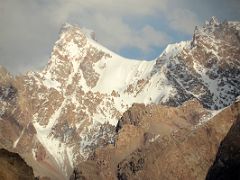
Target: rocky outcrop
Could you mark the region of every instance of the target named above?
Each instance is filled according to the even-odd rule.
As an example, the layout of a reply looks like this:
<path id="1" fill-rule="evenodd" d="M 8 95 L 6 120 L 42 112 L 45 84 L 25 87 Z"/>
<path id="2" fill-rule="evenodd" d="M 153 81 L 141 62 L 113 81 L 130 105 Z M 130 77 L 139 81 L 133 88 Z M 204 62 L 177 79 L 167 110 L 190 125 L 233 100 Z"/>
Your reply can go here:
<path id="1" fill-rule="evenodd" d="M 239 104 L 234 106 L 233 105 L 232 110 L 236 112 L 235 115 L 235 121 L 225 138 L 222 141 L 219 148 L 217 153 L 216 158 L 207 175 L 207 176 L 206 180 L 216 180 L 214 179 L 223 180 L 227 179 L 229 180 L 240 179 L 240 143 L 239 145 L 240 139 L 240 133 L 239 135 L 240 129 L 240 104 L 238 103 Z"/>
<path id="2" fill-rule="evenodd" d="M 207 22 L 203 27 L 197 27 L 194 32 L 193 38 L 190 47 L 186 47 L 180 52 L 173 56 L 168 57 L 167 54 L 162 56 L 158 59 L 159 63 L 158 62 L 159 68 L 166 58 L 171 60 L 167 64 L 167 71 L 166 75 L 176 89 L 177 93 L 164 104 L 174 105 L 176 106 L 189 99 L 192 97 L 198 98 L 205 107 L 213 109 L 219 109 L 230 105 L 240 93 L 238 80 L 240 77 L 240 68 L 239 64 L 240 54 L 240 42 L 238 37 L 239 35 L 240 25 L 236 22 L 219 22 L 213 17 L 208 24 Z M 175 47 L 169 47 L 170 49 Z"/>
<path id="3" fill-rule="evenodd" d="M 234 113 L 230 107 L 211 118 L 211 113 L 207 110 L 202 108 L 198 102 L 195 100 L 186 103 L 182 106 L 175 108 L 153 105 L 146 106 L 137 104 L 132 107 L 125 113 L 120 121 L 122 126 L 118 126 L 118 134 L 115 143 L 103 148 L 98 148 L 88 161 L 79 164 L 75 172 L 75 177 L 80 177 L 88 179 L 92 179 L 96 177 L 104 179 L 186 179 L 204 179 L 208 169 L 213 161 L 216 152 L 221 140 L 225 135 L 229 129 L 235 117 Z M 203 122 L 210 118 L 210 120 L 204 123 Z"/>
<path id="4" fill-rule="evenodd" d="M 17 153 L 13 153 L 8 151 L 5 149 L 0 149 L 0 179 L 3 180 L 12 180 L 16 179 L 23 180 L 35 180 L 36 178 L 34 177 L 33 170 Z"/>
<path id="5" fill-rule="evenodd" d="M 122 126 L 118 130 L 118 134 L 114 145 L 109 145 L 104 148 L 98 148 L 89 160 L 78 165 L 74 172 L 76 179 L 93 179 L 99 177 L 96 179 L 118 179 L 122 180 L 131 179 L 205 179 L 209 166 L 213 163 L 215 155 L 222 139 L 226 134 L 240 112 L 235 108 L 240 106 L 238 102 L 213 116 L 196 101 L 190 101 L 177 108 L 172 108 L 154 105 L 145 106 L 141 105 L 135 105 L 121 118 Z M 133 116 L 133 122 L 139 122 L 134 124 L 131 120 Z"/>

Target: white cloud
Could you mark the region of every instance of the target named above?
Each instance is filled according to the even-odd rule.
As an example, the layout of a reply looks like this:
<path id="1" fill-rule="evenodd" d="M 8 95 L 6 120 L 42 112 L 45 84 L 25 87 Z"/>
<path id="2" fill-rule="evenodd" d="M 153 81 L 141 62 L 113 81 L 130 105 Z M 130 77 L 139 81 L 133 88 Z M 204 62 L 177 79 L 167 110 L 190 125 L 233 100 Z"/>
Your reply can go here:
<path id="1" fill-rule="evenodd" d="M 83 10 L 87 10 L 92 12 L 102 13 L 106 14 L 113 15 L 113 14 L 118 16 L 129 15 L 141 16 L 152 15 L 156 14 L 159 10 L 164 9 L 165 9 L 168 1 L 166 0 L 147 0 L 149 1 L 143 0 L 130 0 L 132 1 L 126 0 L 114 0 L 116 1 L 108 0 L 101 1 L 97 0 L 90 0 L 86 1 L 78 0 L 74 0 L 70 1 L 58 1 L 63 3 L 60 5 L 64 8 L 64 12 L 66 9 L 66 5 L 68 10 L 72 11 L 79 10 L 79 11 Z"/>
<path id="2" fill-rule="evenodd" d="M 171 11 L 167 17 L 167 18 L 169 22 L 169 26 L 173 29 L 177 31 L 178 31 L 182 32 L 186 34 L 193 34 L 193 31 L 195 26 L 200 24 L 200 23 L 196 15 L 197 14 L 195 14 L 189 10 L 185 9 L 175 9 Z"/>
<path id="3" fill-rule="evenodd" d="M 207 13 L 214 15 L 211 9 L 218 9 L 218 3 L 214 2 L 210 3 L 206 0 L 202 3 L 185 0 L 174 0 L 170 1 L 164 0 L 101 0 L 90 0 L 86 1 L 82 0 L 23 0 L 0 0 L 0 63 L 15 72 L 24 71 L 24 66 L 33 67 L 37 67 L 41 66 L 49 60 L 44 57 L 49 56 L 52 46 L 58 35 L 60 25 L 66 22 L 75 23 L 93 29 L 96 33 L 97 38 L 102 44 L 115 51 L 130 47 L 137 48 L 147 54 L 152 53 L 155 47 L 163 47 L 168 43 L 174 41 L 174 31 L 187 35 L 192 34 L 195 25 L 199 24 L 199 20 Z M 206 9 L 204 12 L 196 14 L 197 10 L 192 7 L 197 3 L 203 5 L 202 9 Z M 164 28 L 160 26 L 156 19 L 162 20 Z M 230 0 L 236 6 L 240 4 L 235 0 Z M 144 19 L 147 17 L 149 22 L 145 20 L 139 23 L 139 19 Z M 131 23 L 127 22 L 128 18 L 131 19 Z M 203 8 L 211 5 L 212 8 Z M 235 15 L 238 11 L 235 8 Z M 135 24 L 134 20 L 138 20 Z M 224 3 L 225 7 L 228 4 Z"/>
<path id="4" fill-rule="evenodd" d="M 138 48 L 146 52 L 151 50 L 151 47 L 155 46 L 159 46 L 161 47 L 165 45 L 169 42 L 169 38 L 167 34 L 159 30 L 155 30 L 154 27 L 150 27 L 149 25 L 145 25 L 139 29 L 136 29 L 132 26 L 122 20 L 125 18 L 132 17 L 157 16 L 157 13 L 165 8 L 167 4 L 167 0 L 150 0 L 146 1 L 140 0 L 130 0 L 132 1 L 125 0 L 117 1 L 107 0 L 103 1 L 95 0 L 82 1 L 78 0 L 73 0 L 71 1 L 57 1 L 58 8 L 54 9 L 51 13 L 54 21 L 58 24 L 67 21 L 73 22 L 87 27 L 92 29 L 96 32 L 97 38 L 99 41 L 111 49 L 115 51 L 119 51 L 123 48 L 129 47 L 133 47 Z M 79 18 L 72 18 L 73 16 Z M 155 37 L 152 38 L 153 34 Z M 146 31 L 151 31 L 149 33 Z M 53 5 L 56 7 L 56 4 Z M 156 37 L 158 35 L 160 37 Z"/>
<path id="5" fill-rule="evenodd" d="M 97 32 L 97 39 L 102 43 L 114 50 L 117 51 L 121 50 L 123 48 L 131 47 L 138 48 L 143 51 L 146 52 L 151 51 L 151 48 L 157 46 L 162 47 L 166 45 L 169 41 L 169 37 L 166 33 L 159 31 L 148 25 L 145 26 L 139 29 L 135 29 L 131 28 L 128 24 L 124 23 L 122 19 L 116 16 L 106 17 L 100 14 L 96 14 L 93 18 L 87 18 L 91 20 L 90 22 L 94 24 L 94 27 L 90 27 L 93 29 Z"/>

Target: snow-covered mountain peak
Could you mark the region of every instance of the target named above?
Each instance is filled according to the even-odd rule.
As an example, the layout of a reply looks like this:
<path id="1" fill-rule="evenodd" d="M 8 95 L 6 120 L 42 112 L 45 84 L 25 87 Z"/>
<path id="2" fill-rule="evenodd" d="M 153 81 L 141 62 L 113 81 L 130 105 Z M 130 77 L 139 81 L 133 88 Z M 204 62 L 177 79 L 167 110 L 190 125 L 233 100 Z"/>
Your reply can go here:
<path id="1" fill-rule="evenodd" d="M 186 48 L 190 48 L 190 41 L 181 41 L 180 43 L 176 43 L 167 45 L 166 49 L 165 49 L 159 57 L 162 58 L 160 57 L 164 57 L 168 59 L 169 57 L 173 57 L 177 55 L 179 53 L 185 48 L 186 50 Z"/>
<path id="2" fill-rule="evenodd" d="M 73 25 L 69 23 L 64 23 L 60 29 L 60 34 L 71 33 L 76 33 L 80 34 L 81 33 L 85 35 L 87 37 L 91 39 L 96 40 L 95 33 L 92 29 L 89 29 L 85 27 L 80 27 L 77 25 Z"/>
<path id="3" fill-rule="evenodd" d="M 69 29 L 76 27 L 75 26 L 67 22 L 63 24 L 60 29 L 60 33 L 64 33 L 65 32 Z"/>
<path id="4" fill-rule="evenodd" d="M 196 32 L 199 33 L 203 33 L 203 34 L 211 36 L 213 34 L 219 34 L 219 33 L 228 35 L 230 33 L 233 31 L 239 31 L 239 27 L 240 23 L 239 21 L 219 21 L 216 17 L 212 17 L 209 22 L 206 22 L 205 25 L 198 27 L 197 26 Z"/>
<path id="5" fill-rule="evenodd" d="M 209 25 L 219 25 L 219 20 L 214 16 L 212 16 L 209 22 Z"/>
<path id="6" fill-rule="evenodd" d="M 187 41 L 168 45 L 161 55 L 152 61 L 136 60 L 129 59 L 119 56 L 97 42 L 90 36 L 92 32 L 66 23 L 62 29 L 58 40 L 55 44 L 48 64 L 42 72 L 32 72 L 14 79 L 7 75 L 0 78 L 3 94 L 7 94 L 11 98 L 0 98 L 0 115 L 7 113 L 7 118 L 12 112 L 20 124 L 18 134 L 13 137 L 10 142 L 14 140 L 13 147 L 17 149 L 22 144 L 21 139 L 30 126 L 34 130 L 30 139 L 34 137 L 38 144 L 33 141 L 30 153 L 34 159 L 43 159 L 55 168 L 55 172 L 62 172 L 64 176 L 68 176 L 73 167 L 73 163 L 78 163 L 87 158 L 95 147 L 112 141 L 115 126 L 124 112 L 135 103 L 149 104 L 153 103 L 172 106 L 178 106 L 190 99 L 196 98 L 205 107 L 212 109 L 218 109 L 230 105 L 240 93 L 240 67 L 239 63 L 240 53 L 239 22 L 228 22 L 205 26 L 196 28 L 192 41 Z M 17 110 L 11 111 L 13 105 Z M 8 103 L 6 99 L 10 99 Z"/>

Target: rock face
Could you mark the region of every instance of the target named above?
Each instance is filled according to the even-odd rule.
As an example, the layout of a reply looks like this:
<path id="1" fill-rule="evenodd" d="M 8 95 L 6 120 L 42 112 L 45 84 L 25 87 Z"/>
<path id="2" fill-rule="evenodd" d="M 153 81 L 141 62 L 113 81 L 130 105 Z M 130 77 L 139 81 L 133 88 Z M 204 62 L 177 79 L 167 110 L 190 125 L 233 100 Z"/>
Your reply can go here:
<path id="1" fill-rule="evenodd" d="M 103 148 L 109 144 L 114 146 L 116 133 L 125 126 L 136 133 L 130 134 L 125 130 L 129 137 L 136 136 L 136 140 L 125 139 L 131 144 L 126 148 L 129 153 L 143 141 L 141 134 L 147 133 L 143 136 L 147 139 L 155 137 L 156 131 L 165 134 L 171 133 L 180 128 L 192 128 L 203 123 L 213 116 L 214 110 L 229 106 L 240 93 L 240 62 L 240 40 L 239 36 L 240 28 L 240 22 L 229 22 L 219 23 L 213 20 L 202 27 L 196 28 L 192 41 L 169 45 L 159 57 L 152 61 L 132 60 L 124 58 L 110 51 L 93 40 L 93 32 L 89 35 L 83 32 L 81 28 L 67 24 L 61 29 L 59 39 L 55 44 L 48 64 L 41 72 L 32 72 L 15 77 L 11 76 L 4 68 L 0 67 L 0 145 L 5 148 L 19 153 L 33 168 L 36 176 L 47 176 L 53 179 L 68 179 L 76 165 L 92 156 L 98 146 Z M 150 129 L 143 131 L 136 126 L 142 126 L 139 118 L 146 115 L 144 110 L 139 114 L 131 113 L 135 110 L 144 109 L 146 104 L 153 108 L 159 108 L 149 104 L 159 104 L 174 107 L 181 105 L 194 98 L 199 101 L 198 105 L 194 104 L 198 110 L 187 113 L 188 117 L 181 111 L 181 116 L 175 115 L 174 119 L 168 118 L 169 123 L 162 123 L 162 126 L 156 125 L 154 119 L 145 124 Z M 134 103 L 139 103 L 144 105 L 135 105 L 123 115 Z M 166 115 L 176 112 L 172 110 Z M 121 151 L 118 158 L 122 158 Z"/>
<path id="2" fill-rule="evenodd" d="M 4 149 L 0 149 L 0 179 L 3 180 L 11 180 L 15 179 L 24 180 L 34 180 L 35 178 L 33 173 L 33 169 L 27 165 L 25 161 L 16 153 L 13 153 L 8 151 Z"/>
<path id="3" fill-rule="evenodd" d="M 218 23 L 216 20 L 212 20 L 204 26 L 196 28 L 193 37 L 190 47 L 186 48 L 186 47 L 179 53 L 175 56 L 167 57 L 169 59 L 167 67 L 168 67 L 167 75 L 168 79 L 171 79 L 178 92 L 174 97 L 170 99 L 167 104 L 173 105 L 177 105 L 193 96 L 201 101 L 204 106 L 208 108 L 215 109 L 223 108 L 231 103 L 239 93 L 239 82 L 238 84 L 239 74 L 240 45 L 239 36 L 239 23 L 231 22 Z M 158 59 L 160 65 L 165 56 L 163 55 Z M 230 53 L 234 56 L 229 56 Z M 174 48 L 170 46 L 169 48 Z"/>
<path id="4" fill-rule="evenodd" d="M 232 107 L 234 112 L 235 110 L 236 112 L 236 117 L 235 115 L 236 120 L 232 126 L 228 133 L 221 143 L 217 153 L 216 158 L 214 162 L 209 171 L 206 179 L 209 180 L 216 180 L 214 179 L 223 180 L 227 179 L 231 180 L 236 179 L 240 179 L 240 143 L 239 145 L 240 137 L 240 133 L 239 135 L 240 129 L 240 105 L 238 102 L 238 106 L 236 106 Z"/>
<path id="5" fill-rule="evenodd" d="M 119 179 L 119 180 L 134 179 L 205 179 L 208 169 L 214 160 L 216 153 L 221 141 L 230 128 L 233 122 L 238 120 L 240 112 L 240 103 L 238 102 L 231 106 L 219 112 L 205 123 L 199 122 L 199 117 L 207 117 L 209 112 L 205 109 L 196 101 L 190 101 L 177 108 L 171 108 L 158 105 L 149 105 L 145 107 L 142 105 L 135 105 L 127 112 L 123 116 L 121 120 L 122 125 L 117 134 L 115 145 L 109 145 L 104 148 L 97 148 L 94 154 L 90 157 L 88 161 L 80 163 L 75 170 L 73 176 L 76 179 Z M 238 146 L 238 140 L 232 142 Z M 221 147 L 225 145 L 223 143 L 220 148 L 220 152 L 223 153 Z M 234 157 L 230 155 L 230 157 L 225 154 L 229 159 Z M 225 173 L 218 169 L 217 172 Z M 220 176 L 214 176 L 213 179 Z M 235 134 L 239 134 L 236 130 Z M 232 147 L 228 145 L 228 149 Z"/>

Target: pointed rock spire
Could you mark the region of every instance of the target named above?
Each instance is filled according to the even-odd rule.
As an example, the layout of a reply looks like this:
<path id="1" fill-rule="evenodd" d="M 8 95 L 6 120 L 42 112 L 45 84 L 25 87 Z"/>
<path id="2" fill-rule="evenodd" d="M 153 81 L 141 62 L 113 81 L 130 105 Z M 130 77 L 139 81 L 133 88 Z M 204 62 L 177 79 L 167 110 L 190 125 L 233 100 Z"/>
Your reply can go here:
<path id="1" fill-rule="evenodd" d="M 209 22 L 209 25 L 219 25 L 219 23 L 218 19 L 214 16 L 212 16 Z"/>

